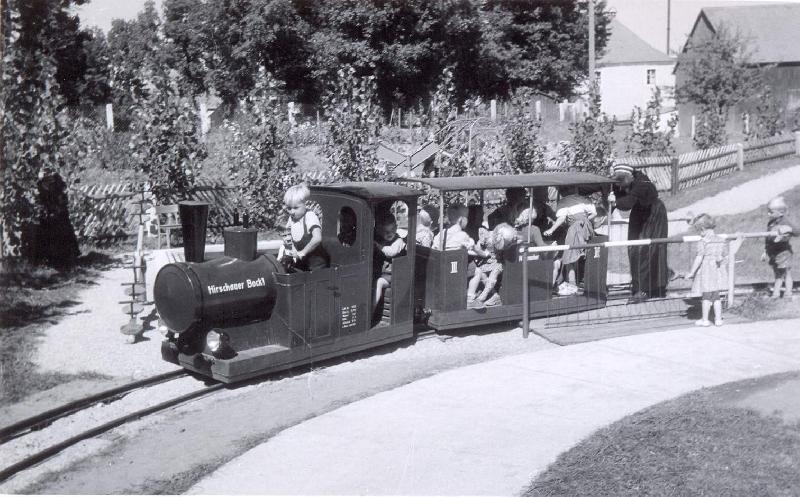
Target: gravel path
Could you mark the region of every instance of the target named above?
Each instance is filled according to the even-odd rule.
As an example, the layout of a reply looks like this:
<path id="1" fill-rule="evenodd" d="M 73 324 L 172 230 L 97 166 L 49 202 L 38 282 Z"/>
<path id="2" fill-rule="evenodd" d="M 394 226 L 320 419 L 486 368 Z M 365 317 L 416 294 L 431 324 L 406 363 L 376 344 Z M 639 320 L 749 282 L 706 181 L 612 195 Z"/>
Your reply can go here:
<path id="1" fill-rule="evenodd" d="M 75 374 L 87 371 L 91 371 L 114 378 L 138 379 L 175 369 L 174 365 L 159 360 L 161 336 L 155 329 L 156 323 L 152 323 L 153 329 L 145 333 L 144 339 L 134 344 L 126 344 L 126 336 L 120 332 L 120 327 L 128 322 L 129 317 L 123 313 L 123 305 L 118 302 L 129 299 L 122 284 L 133 280 L 132 270 L 124 267 L 118 267 L 102 273 L 92 286 L 79 295 L 76 300 L 80 302 L 73 313 L 46 330 L 44 338 L 38 346 L 35 361 L 44 373 L 50 371 Z M 148 305 L 139 317 L 145 317 L 153 311 L 154 305 Z M 156 272 L 150 269 L 148 285 L 152 285 Z M 151 286 L 148 290 L 148 297 L 152 298 Z"/>

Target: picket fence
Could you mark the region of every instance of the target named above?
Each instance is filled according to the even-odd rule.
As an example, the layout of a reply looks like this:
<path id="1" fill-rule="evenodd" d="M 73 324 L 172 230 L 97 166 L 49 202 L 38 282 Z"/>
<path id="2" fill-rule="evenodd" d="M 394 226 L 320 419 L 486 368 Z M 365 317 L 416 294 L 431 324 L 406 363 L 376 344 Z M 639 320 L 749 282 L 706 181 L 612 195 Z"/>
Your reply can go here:
<path id="1" fill-rule="evenodd" d="M 798 148 L 798 138 L 794 135 L 783 135 L 759 140 L 750 141 L 743 144 L 733 144 L 681 154 L 676 157 L 663 156 L 657 157 L 625 157 L 616 159 L 615 163 L 626 163 L 645 172 L 659 191 L 668 191 L 674 194 L 681 190 L 692 187 L 743 168 L 749 164 L 796 154 L 800 155 Z"/>
<path id="2" fill-rule="evenodd" d="M 108 184 L 83 185 L 70 192 L 70 206 L 71 220 L 77 236 L 83 241 L 117 239 L 135 235 L 140 221 L 139 212 L 147 216 L 146 212 L 155 202 L 145 184 L 137 182 L 119 182 Z M 190 199 L 209 203 L 209 229 L 216 232 L 223 227 L 232 225 L 236 206 L 235 187 L 229 185 L 222 180 L 201 180 L 196 183 L 194 193 Z M 326 171 L 305 172 L 302 176 L 305 181 L 316 184 L 330 182 L 332 178 L 330 173 Z"/>

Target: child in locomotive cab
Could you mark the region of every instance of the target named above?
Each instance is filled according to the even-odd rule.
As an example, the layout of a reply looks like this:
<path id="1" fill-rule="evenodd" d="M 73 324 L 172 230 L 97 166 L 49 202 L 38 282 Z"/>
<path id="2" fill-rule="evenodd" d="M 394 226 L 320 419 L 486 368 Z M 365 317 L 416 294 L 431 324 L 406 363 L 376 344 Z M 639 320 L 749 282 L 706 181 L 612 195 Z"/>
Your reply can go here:
<path id="1" fill-rule="evenodd" d="M 395 216 L 390 213 L 385 213 L 376 221 L 375 234 L 375 241 L 374 274 L 378 276 L 376 284 L 373 304 L 373 308 L 377 307 L 383 295 L 385 289 L 391 287 L 392 263 L 393 258 L 404 254 L 406 246 L 405 241 L 397 234 L 397 222 Z"/>
<path id="2" fill-rule="evenodd" d="M 287 237 L 291 243 L 291 248 L 285 256 L 285 260 L 290 263 L 293 269 L 301 271 L 309 271 L 320 268 L 327 267 L 328 263 L 326 255 L 322 247 L 322 233 L 320 220 L 315 213 L 307 210 L 306 203 L 310 196 L 310 190 L 304 183 L 289 187 L 284 196 L 284 204 L 289 216 L 286 227 L 288 231 Z"/>

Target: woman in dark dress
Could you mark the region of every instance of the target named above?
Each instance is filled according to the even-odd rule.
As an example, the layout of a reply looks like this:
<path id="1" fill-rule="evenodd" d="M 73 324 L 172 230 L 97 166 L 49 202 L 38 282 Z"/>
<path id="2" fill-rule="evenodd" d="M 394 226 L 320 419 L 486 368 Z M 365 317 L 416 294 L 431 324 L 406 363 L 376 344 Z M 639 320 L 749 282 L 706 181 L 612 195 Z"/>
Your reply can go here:
<path id="1" fill-rule="evenodd" d="M 619 164 L 614 167 L 614 177 L 618 182 L 613 189 L 617 209 L 630 211 L 628 236 L 628 240 L 663 238 L 668 237 L 668 224 L 666 208 L 658 196 L 657 189 L 646 175 L 626 164 Z M 628 248 L 632 285 L 632 301 L 637 302 L 653 297 L 664 297 L 668 281 L 667 244 L 656 245 L 632 246 Z"/>

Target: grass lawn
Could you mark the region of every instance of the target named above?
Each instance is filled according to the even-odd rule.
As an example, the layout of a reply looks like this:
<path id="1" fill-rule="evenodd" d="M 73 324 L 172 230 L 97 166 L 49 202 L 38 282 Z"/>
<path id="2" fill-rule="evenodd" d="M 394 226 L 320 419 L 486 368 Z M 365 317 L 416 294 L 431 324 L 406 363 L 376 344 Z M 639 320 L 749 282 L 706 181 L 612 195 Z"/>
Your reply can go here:
<path id="1" fill-rule="evenodd" d="M 734 400 L 749 389 L 764 390 L 771 387 L 771 377 L 760 380 L 750 380 L 699 391 L 654 406 L 627 417 L 597 432 L 561 456 L 529 486 L 523 495 L 527 497 L 542 496 L 713 495 L 799 495 L 800 489 L 800 422 L 787 422 L 776 416 L 769 416 L 735 405 Z"/>
<path id="2" fill-rule="evenodd" d="M 37 344 L 47 327 L 58 322 L 59 318 L 69 313 L 71 308 L 79 304 L 76 298 L 80 291 L 93 283 L 99 272 L 111 264 L 111 258 L 104 253 L 90 252 L 80 258 L 77 268 L 63 273 L 47 267 L 36 267 L 20 260 L 4 259 L 0 271 L 0 367 L 0 405 L 12 404 L 29 395 L 75 379 L 100 378 L 95 375 L 72 375 L 53 373 L 44 374 L 37 372 L 33 359 Z"/>
<path id="3" fill-rule="evenodd" d="M 743 171 L 737 171 L 679 192 L 678 195 L 672 196 L 667 192 L 660 193 L 660 197 L 664 203 L 668 212 L 683 208 L 703 199 L 728 190 L 745 182 L 765 176 L 793 166 L 800 165 L 800 157 L 791 156 L 782 158 L 746 165 Z"/>

